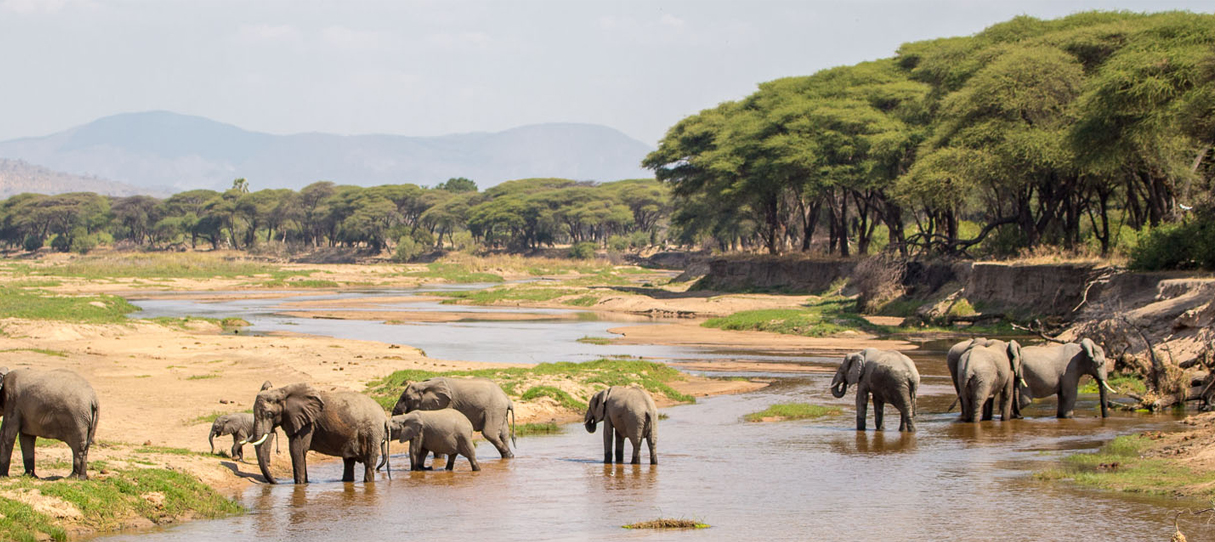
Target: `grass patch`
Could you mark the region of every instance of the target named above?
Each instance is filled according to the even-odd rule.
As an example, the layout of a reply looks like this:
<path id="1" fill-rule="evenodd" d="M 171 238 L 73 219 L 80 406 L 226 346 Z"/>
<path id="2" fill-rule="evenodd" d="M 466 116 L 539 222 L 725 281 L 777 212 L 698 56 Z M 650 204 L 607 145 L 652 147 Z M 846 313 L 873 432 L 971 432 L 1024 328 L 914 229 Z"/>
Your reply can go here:
<path id="1" fill-rule="evenodd" d="M 1138 375 L 1123 375 L 1110 373 L 1108 377 L 1107 383 L 1115 390 L 1120 393 L 1134 393 L 1142 396 L 1146 391 L 1146 385 L 1142 378 Z M 1090 394 L 1096 394 L 1100 392 L 1096 380 L 1090 378 L 1084 385 L 1079 388 L 1079 393 Z"/>
<path id="2" fill-rule="evenodd" d="M 186 329 L 191 322 L 207 322 L 221 327 L 225 329 L 244 327 L 251 325 L 248 321 L 238 317 L 217 318 L 190 316 L 184 317 L 159 317 L 149 318 L 145 320 L 169 327 L 174 327 L 180 329 Z"/>
<path id="3" fill-rule="evenodd" d="M 584 337 L 577 339 L 576 342 L 586 344 L 603 345 L 607 345 L 611 344 L 612 338 L 600 337 L 584 336 Z"/>
<path id="4" fill-rule="evenodd" d="M 772 405 L 762 411 L 745 415 L 744 420 L 751 422 L 759 422 L 767 418 L 776 418 L 784 420 L 792 420 L 809 419 L 842 414 L 842 409 L 838 407 L 831 407 L 801 403 L 782 403 Z"/>
<path id="5" fill-rule="evenodd" d="M 158 446 L 142 446 L 134 450 L 134 453 L 151 454 L 189 455 L 209 455 L 211 454 L 196 452 L 183 448 L 179 448 Z"/>
<path id="6" fill-rule="evenodd" d="M 1209 496 L 1215 494 L 1211 482 L 1215 482 L 1215 472 L 1199 471 L 1177 462 L 1164 459 L 1142 457 L 1143 452 L 1153 445 L 1153 441 L 1142 435 L 1119 436 L 1092 453 L 1078 453 L 1063 458 L 1061 466 L 1038 472 L 1035 477 L 1045 480 L 1065 480 L 1087 486 L 1126 492 L 1173 495 L 1198 495 Z"/>
<path id="7" fill-rule="evenodd" d="M 585 307 L 589 307 L 594 305 L 599 302 L 599 297 L 587 295 L 564 301 L 563 304 L 572 306 Z"/>
<path id="8" fill-rule="evenodd" d="M 558 388 L 550 386 L 536 386 L 530 388 L 519 397 L 524 401 L 530 401 L 542 397 L 548 397 L 557 401 L 561 406 L 570 410 L 584 410 L 588 407 L 586 403 L 575 399 L 568 393 Z"/>
<path id="9" fill-rule="evenodd" d="M 244 513 L 244 508 L 191 476 L 171 470 L 156 468 L 120 470 L 104 478 L 95 478 L 87 481 L 61 480 L 49 482 L 20 477 L 9 478 L 0 483 L 0 490 L 21 491 L 36 489 L 44 495 L 57 498 L 72 504 L 84 515 L 82 523 L 102 531 L 121 527 L 125 519 L 140 516 L 156 522 L 189 514 L 194 517 L 215 518 Z M 0 540 L 38 540 L 41 532 L 55 540 L 66 540 L 66 533 L 54 518 L 35 512 L 27 505 L 8 499 L 0 499 Z M 157 506 L 143 496 L 155 492 L 164 494 L 163 506 Z"/>
<path id="10" fill-rule="evenodd" d="M 503 277 L 496 274 L 472 271 L 465 264 L 455 263 L 434 262 L 427 264 L 427 271 L 414 271 L 402 273 L 398 276 L 441 279 L 454 283 L 495 283 L 504 281 Z"/>
<path id="11" fill-rule="evenodd" d="M 560 426 L 552 421 L 539 423 L 528 423 L 522 424 L 516 427 L 516 434 L 519 436 L 524 436 L 543 435 L 558 434 L 562 432 Z"/>
<path id="12" fill-rule="evenodd" d="M 702 529 L 709 528 L 709 525 L 695 520 L 667 518 L 660 518 L 658 519 L 624 525 L 621 528 L 630 529 Z"/>
<path id="13" fill-rule="evenodd" d="M 241 276 L 267 275 L 279 280 L 291 276 L 307 276 L 315 272 L 310 270 L 284 270 L 275 265 L 241 260 L 228 259 L 221 256 L 202 253 L 146 253 L 102 256 L 79 258 L 62 265 L 31 269 L 28 274 L 37 275 L 96 279 L 131 278 L 231 278 Z"/>
<path id="14" fill-rule="evenodd" d="M 215 374 L 203 374 L 199 375 L 192 375 L 186 378 L 186 380 L 201 380 L 218 378 L 221 375 Z"/>
<path id="15" fill-rule="evenodd" d="M 631 358 L 612 358 L 580 363 L 567 362 L 543 363 L 533 367 L 497 368 L 443 372 L 438 372 L 412 369 L 397 371 L 386 377 L 371 382 L 368 387 L 371 396 L 387 409 L 392 409 L 406 383 L 439 376 L 488 378 L 498 383 L 508 394 L 518 398 L 516 390 L 524 389 L 523 396 L 530 392 L 536 397 L 542 391 L 532 391 L 538 388 L 551 388 L 562 393 L 567 392 L 548 386 L 531 386 L 527 384 L 544 380 L 551 381 L 553 377 L 565 378 L 583 385 L 595 387 L 638 384 L 652 393 L 658 393 L 676 401 L 688 403 L 696 402 L 693 397 L 679 392 L 670 387 L 667 383 L 684 380 L 684 375 L 677 370 L 664 364 Z M 576 411 L 585 410 L 585 398 L 569 396 L 573 401 L 569 406 Z"/>
<path id="16" fill-rule="evenodd" d="M 31 352 L 56 357 L 67 357 L 67 353 L 62 351 L 56 350 L 37 348 L 12 348 L 8 349 L 0 350 L 0 353 L 9 352 Z"/>
<path id="17" fill-rule="evenodd" d="M 50 320 L 85 323 L 118 323 L 127 321 L 126 314 L 140 310 L 120 297 L 105 294 L 80 296 L 59 295 L 40 290 L 26 290 L 0 286 L 0 313 L 7 317 L 37 320 Z"/>
<path id="18" fill-rule="evenodd" d="M 525 286 L 508 287 L 462 292 L 441 292 L 437 295 L 453 298 L 443 302 L 447 304 L 461 302 L 476 305 L 490 305 L 504 301 L 527 301 L 542 302 L 577 293 L 578 290 L 563 288 L 556 288 Z"/>
<path id="19" fill-rule="evenodd" d="M 48 288 L 57 287 L 62 285 L 62 281 L 56 280 L 27 280 L 23 281 L 20 281 L 7 284 L 8 287 L 17 288 Z"/>
<path id="20" fill-rule="evenodd" d="M 329 280 L 309 279 L 302 280 L 284 281 L 287 286 L 298 288 L 337 288 L 340 286 L 337 282 Z"/>
<path id="21" fill-rule="evenodd" d="M 743 311 L 726 317 L 709 319 L 702 326 L 730 330 L 752 330 L 813 337 L 821 337 L 833 335 L 846 331 L 855 330 L 876 333 L 890 330 L 870 323 L 855 312 L 855 300 L 841 297 L 831 297 L 812 302 L 802 309 L 770 309 Z"/>

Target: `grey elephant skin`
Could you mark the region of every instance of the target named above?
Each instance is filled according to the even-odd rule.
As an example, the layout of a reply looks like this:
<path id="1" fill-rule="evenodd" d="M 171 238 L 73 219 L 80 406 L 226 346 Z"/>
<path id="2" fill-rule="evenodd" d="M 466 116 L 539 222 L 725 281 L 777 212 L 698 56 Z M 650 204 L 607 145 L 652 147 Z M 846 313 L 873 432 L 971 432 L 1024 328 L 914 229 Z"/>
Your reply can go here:
<path id="1" fill-rule="evenodd" d="M 843 398 L 849 386 L 856 386 L 856 430 L 866 431 L 867 408 L 871 398 L 874 406 L 875 430 L 884 430 L 884 406 L 889 403 L 900 412 L 899 431 L 915 432 L 916 394 L 920 385 L 920 376 L 914 362 L 902 353 L 869 348 L 846 356 L 837 371 L 830 386 L 831 394 L 836 398 Z"/>
<path id="2" fill-rule="evenodd" d="M 988 340 L 984 342 L 976 342 L 965 349 L 958 360 L 954 374 L 961 412 L 961 421 L 968 422 L 994 419 L 995 406 L 999 406 L 1002 421 L 1013 420 L 1016 401 L 1016 386 L 1021 377 L 1021 346 L 1015 341 Z"/>
<path id="3" fill-rule="evenodd" d="M 364 464 L 364 482 L 373 482 L 376 460 L 387 451 L 388 437 L 388 418 L 378 403 L 366 396 L 355 392 L 333 392 L 321 391 L 307 384 L 300 383 L 258 392 L 254 404 L 254 424 L 250 441 L 256 448 L 259 467 L 267 483 L 277 483 L 269 470 L 269 445 L 265 441 L 275 428 L 281 427 L 288 440 L 294 480 L 297 484 L 307 483 L 306 452 L 311 451 L 342 458 L 344 462 L 343 481 L 354 482 L 354 467 L 356 462 Z"/>
<path id="4" fill-rule="evenodd" d="M 212 454 L 215 454 L 214 438 L 219 436 L 232 435 L 233 443 L 229 456 L 238 461 L 243 461 L 243 448 L 252 434 L 254 419 L 253 413 L 232 413 L 218 416 L 213 423 L 208 438 Z M 277 449 L 277 432 L 273 432 L 270 437 Z"/>
<path id="5" fill-rule="evenodd" d="M 647 391 L 639 387 L 625 386 L 613 386 L 595 393 L 590 399 L 584 418 L 584 426 L 589 433 L 595 433 L 598 422 L 603 422 L 604 463 L 611 463 L 613 456 L 613 438 L 615 446 L 615 461 L 623 464 L 624 446 L 624 438 L 628 439 L 632 445 L 631 464 L 640 464 L 640 445 L 643 438 L 648 444 L 650 464 L 658 464 L 656 449 L 658 417 L 655 403 Z"/>
<path id="6" fill-rule="evenodd" d="M 480 432 L 499 452 L 502 458 L 514 458 L 510 444 L 514 444 L 514 404 L 498 384 L 486 378 L 454 378 L 438 377 L 408 384 L 392 410 L 394 416 L 420 410 L 441 410 L 450 407 L 465 415 L 475 430 Z"/>
<path id="7" fill-rule="evenodd" d="M 99 401 L 91 385 L 77 373 L 62 369 L 46 371 L 31 369 L 18 369 L 10 371 L 3 366 L 0 370 L 0 410 L 3 414 L 3 422 L 0 426 L 0 476 L 8 476 L 15 439 L 20 435 L 25 475 L 35 476 L 35 445 L 37 437 L 57 439 L 66 443 L 72 451 L 72 473 L 68 476 L 87 481 L 88 452 L 94 440 L 99 417 Z"/>
<path id="8" fill-rule="evenodd" d="M 426 457 L 430 452 L 447 455 L 446 470 L 453 470 L 456 462 L 456 453 L 467 458 L 473 471 L 479 471 L 473 440 L 473 426 L 466 416 L 458 411 L 449 408 L 434 411 L 420 410 L 393 416 L 390 420 L 390 437 L 403 443 L 409 441 L 410 447 L 411 471 L 428 470 L 424 465 Z"/>
<path id="9" fill-rule="evenodd" d="M 1041 346 L 1023 347 L 1022 352 L 1023 375 L 1025 385 L 1019 388 L 1021 406 L 1025 406 L 1033 399 L 1056 395 L 1058 400 L 1057 418 L 1072 418 L 1078 394 L 1079 381 L 1083 375 L 1090 375 L 1097 381 L 1102 417 L 1108 417 L 1107 394 L 1108 389 L 1105 351 L 1090 339 L 1085 338 L 1078 343 L 1071 343 L 1053 346 Z"/>

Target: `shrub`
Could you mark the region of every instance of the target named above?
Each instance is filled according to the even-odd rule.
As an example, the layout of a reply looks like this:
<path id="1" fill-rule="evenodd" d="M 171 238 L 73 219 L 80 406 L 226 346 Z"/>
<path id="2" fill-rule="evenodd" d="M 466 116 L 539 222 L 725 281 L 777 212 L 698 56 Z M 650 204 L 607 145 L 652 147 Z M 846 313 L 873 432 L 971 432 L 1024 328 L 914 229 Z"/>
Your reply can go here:
<path id="1" fill-rule="evenodd" d="M 582 242 L 573 245 L 570 249 L 569 256 L 574 259 L 579 259 L 584 260 L 594 258 L 597 248 L 597 244 L 590 242 Z"/>
<path id="2" fill-rule="evenodd" d="M 26 236 L 23 242 L 23 248 L 27 251 L 33 252 L 41 249 L 44 245 L 44 241 L 42 237 L 31 234 Z"/>
<path id="3" fill-rule="evenodd" d="M 420 255 L 424 250 L 423 246 L 415 240 L 412 236 L 404 235 L 399 238 L 393 261 L 402 262 L 406 262 Z"/>
<path id="4" fill-rule="evenodd" d="M 616 252 L 623 251 L 629 248 L 630 244 L 630 240 L 622 235 L 613 235 L 608 238 L 607 245 L 609 250 L 618 251 Z"/>
<path id="5" fill-rule="evenodd" d="M 1138 270 L 1203 269 L 1215 269 L 1215 221 L 1208 219 L 1201 219 L 1189 223 L 1160 225 L 1141 237 L 1137 245 L 1130 251 L 1130 268 Z"/>

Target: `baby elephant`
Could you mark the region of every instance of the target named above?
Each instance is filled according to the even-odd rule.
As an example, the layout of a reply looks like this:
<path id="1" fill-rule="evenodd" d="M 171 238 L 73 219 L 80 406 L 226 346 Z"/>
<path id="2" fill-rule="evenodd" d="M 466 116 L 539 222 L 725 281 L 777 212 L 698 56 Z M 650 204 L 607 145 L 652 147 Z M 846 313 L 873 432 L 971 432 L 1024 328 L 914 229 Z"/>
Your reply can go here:
<path id="1" fill-rule="evenodd" d="M 0 367 L 0 411 L 4 417 L 0 428 L 0 476 L 8 476 L 15 438 L 20 435 L 25 474 L 35 477 L 35 443 L 37 437 L 58 439 L 66 443 L 72 451 L 72 473 L 68 476 L 86 481 L 88 451 L 94 440 L 100 408 L 97 397 L 89 382 L 74 372 L 62 369 L 46 371 L 27 369 L 9 371 L 7 367 Z"/>
<path id="2" fill-rule="evenodd" d="M 604 463 L 612 463 L 612 442 L 615 437 L 615 461 L 623 464 L 624 446 L 623 440 L 626 436 L 632 444 L 633 453 L 631 459 L 632 464 L 640 464 L 639 446 L 643 437 L 648 443 L 650 463 L 657 464 L 656 447 L 658 418 L 655 404 L 648 392 L 641 388 L 628 386 L 614 386 L 596 393 L 590 400 L 584 419 L 585 429 L 591 433 L 595 433 L 597 422 L 604 421 Z"/>
<path id="3" fill-rule="evenodd" d="M 243 461 L 243 447 L 252 433 L 254 418 L 253 413 L 234 413 L 218 416 L 213 424 L 209 434 L 209 443 L 211 447 L 211 453 L 215 455 L 215 449 L 213 439 L 218 436 L 232 435 L 233 443 L 230 453 L 230 457 L 238 461 Z M 277 450 L 277 430 L 271 437 L 274 441 Z"/>
<path id="4" fill-rule="evenodd" d="M 833 397 L 841 398 L 846 394 L 848 386 L 856 386 L 856 429 L 863 432 L 866 428 L 866 410 L 871 397 L 874 407 L 874 420 L 877 431 L 883 430 L 883 408 L 888 402 L 900 412 L 899 431 L 915 432 L 916 396 L 920 381 L 918 371 L 912 359 L 898 352 L 870 348 L 846 356 L 832 380 L 830 391 Z"/>
<path id="5" fill-rule="evenodd" d="M 480 471 L 475 455 L 475 447 L 472 440 L 473 426 L 465 415 L 454 409 L 449 408 L 440 410 L 418 410 L 405 414 L 393 416 L 390 421 L 390 438 L 410 442 L 410 452 L 411 470 L 428 470 L 424 465 L 426 458 L 430 452 L 447 455 L 446 470 L 454 470 L 456 454 L 464 455 L 469 461 L 473 471 Z"/>

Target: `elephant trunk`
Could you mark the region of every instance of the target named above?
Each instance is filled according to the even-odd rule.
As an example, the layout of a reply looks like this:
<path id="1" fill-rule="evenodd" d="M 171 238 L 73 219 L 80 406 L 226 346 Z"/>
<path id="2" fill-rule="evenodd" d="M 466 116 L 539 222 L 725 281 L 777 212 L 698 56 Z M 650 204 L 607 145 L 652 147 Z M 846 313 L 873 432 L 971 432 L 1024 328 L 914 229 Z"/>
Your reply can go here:
<path id="1" fill-rule="evenodd" d="M 589 419 L 584 422 L 584 426 L 588 433 L 595 433 L 597 428 L 597 422 L 593 419 Z"/>
<path id="2" fill-rule="evenodd" d="M 210 446 L 211 454 L 213 455 L 215 454 L 214 441 L 214 437 L 216 436 L 214 431 L 213 431 L 209 433 L 209 438 L 208 438 Z"/>
<path id="3" fill-rule="evenodd" d="M 1104 379 L 1100 379 L 1098 383 L 1100 407 L 1102 419 L 1108 417 L 1108 405 L 1107 392 L 1110 388 Z"/>
<path id="4" fill-rule="evenodd" d="M 269 444 L 265 442 L 274 428 L 271 423 L 260 420 L 254 423 L 253 433 L 247 441 L 254 444 L 256 452 L 259 467 L 266 482 L 272 484 L 277 483 L 269 468 L 270 460 L 270 448 Z"/>
<path id="5" fill-rule="evenodd" d="M 845 397 L 848 385 L 846 377 L 842 373 L 842 368 L 835 376 L 832 381 L 830 388 L 831 395 L 837 399 Z"/>

